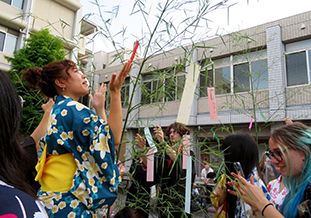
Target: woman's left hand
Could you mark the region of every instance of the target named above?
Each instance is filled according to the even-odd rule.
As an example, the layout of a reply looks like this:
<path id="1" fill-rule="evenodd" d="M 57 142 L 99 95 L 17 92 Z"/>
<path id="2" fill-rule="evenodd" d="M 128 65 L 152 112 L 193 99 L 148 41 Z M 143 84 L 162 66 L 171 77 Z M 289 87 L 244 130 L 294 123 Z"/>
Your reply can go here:
<path id="1" fill-rule="evenodd" d="M 252 175 L 250 179 L 251 183 L 250 183 L 240 175 L 234 174 L 236 173 L 232 173 L 230 174 L 239 180 L 239 182 L 235 181 L 228 182 L 229 185 L 234 188 L 238 190 L 238 192 L 228 189 L 227 191 L 231 194 L 236 196 L 244 200 L 244 202 L 245 202 L 251 206 L 253 210 L 259 209 L 261 211 L 266 204 L 267 206 L 267 203 L 270 203 L 264 194 L 261 188 L 255 185 L 254 178 Z"/>
<path id="2" fill-rule="evenodd" d="M 109 88 L 111 92 L 119 92 L 121 88 L 123 83 L 124 83 L 125 79 L 130 71 L 132 66 L 132 65 L 131 61 L 129 61 L 125 63 L 118 75 L 114 74 L 116 73 L 113 74 L 111 79 L 109 83 Z"/>
<path id="3" fill-rule="evenodd" d="M 100 88 L 98 91 L 98 86 L 96 83 L 95 88 L 95 92 L 93 97 L 90 93 L 89 95 L 91 103 L 97 111 L 97 109 L 104 109 L 105 105 L 105 99 L 106 91 L 107 89 L 106 84 L 102 83 Z"/>

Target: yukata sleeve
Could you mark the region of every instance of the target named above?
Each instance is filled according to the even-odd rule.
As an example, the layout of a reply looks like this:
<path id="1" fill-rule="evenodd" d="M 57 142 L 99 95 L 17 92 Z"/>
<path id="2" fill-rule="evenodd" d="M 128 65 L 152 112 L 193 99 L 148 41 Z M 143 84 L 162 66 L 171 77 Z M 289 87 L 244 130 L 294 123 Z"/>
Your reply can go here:
<path id="1" fill-rule="evenodd" d="M 223 205 L 219 205 L 219 199 L 222 193 L 226 187 L 226 178 L 224 173 L 220 178 L 213 191 L 210 196 L 211 201 L 215 208 L 217 209 Z"/>
<path id="2" fill-rule="evenodd" d="M 77 127 L 76 133 L 80 138 L 81 144 L 80 142 L 81 150 L 88 151 L 81 155 L 83 160 L 82 162 L 83 166 L 89 171 L 87 177 L 89 178 L 94 176 L 105 181 L 109 181 L 115 188 L 121 181 L 121 179 L 116 161 L 115 155 L 115 151 L 114 140 L 112 132 L 109 126 L 105 124 L 104 120 L 95 114 L 94 114 L 89 111 L 85 111 L 89 113 L 83 113 L 83 121 L 75 124 Z"/>

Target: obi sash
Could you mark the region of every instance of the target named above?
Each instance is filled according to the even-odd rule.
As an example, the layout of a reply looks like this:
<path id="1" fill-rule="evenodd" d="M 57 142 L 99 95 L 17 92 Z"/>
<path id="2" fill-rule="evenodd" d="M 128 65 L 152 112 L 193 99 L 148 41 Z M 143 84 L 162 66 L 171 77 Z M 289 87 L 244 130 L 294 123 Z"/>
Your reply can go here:
<path id="1" fill-rule="evenodd" d="M 70 191 L 73 182 L 73 178 L 75 174 L 77 167 L 75 160 L 72 153 L 68 153 L 59 155 L 51 155 L 47 158 L 47 146 L 46 144 L 44 150 L 36 166 L 37 175 L 34 181 L 39 181 L 42 191 L 51 192 L 66 192 Z"/>

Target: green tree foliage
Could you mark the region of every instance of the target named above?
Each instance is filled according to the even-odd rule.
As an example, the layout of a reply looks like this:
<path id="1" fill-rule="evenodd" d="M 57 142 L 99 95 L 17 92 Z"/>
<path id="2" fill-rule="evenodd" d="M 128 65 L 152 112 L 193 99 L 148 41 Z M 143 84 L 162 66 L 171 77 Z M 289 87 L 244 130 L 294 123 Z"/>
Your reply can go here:
<path id="1" fill-rule="evenodd" d="M 5 57 L 11 64 L 12 67 L 8 73 L 9 76 L 13 82 L 17 90 L 18 94 L 22 96 L 25 101 L 23 105 L 23 117 L 21 125 L 20 132 L 22 135 L 27 136 L 31 134 L 37 126 L 42 118 L 43 112 L 40 106 L 44 103 L 44 99 L 37 90 L 32 89 L 25 81 L 21 81 L 21 77 L 23 70 L 25 70 L 35 66 L 42 67 L 48 63 L 65 59 L 65 54 L 64 47 L 61 39 L 56 37 L 52 35 L 48 29 L 43 29 L 36 34 L 32 34 L 28 39 L 25 39 L 25 45 L 21 49 L 17 50 L 13 53 L 13 57 Z"/>

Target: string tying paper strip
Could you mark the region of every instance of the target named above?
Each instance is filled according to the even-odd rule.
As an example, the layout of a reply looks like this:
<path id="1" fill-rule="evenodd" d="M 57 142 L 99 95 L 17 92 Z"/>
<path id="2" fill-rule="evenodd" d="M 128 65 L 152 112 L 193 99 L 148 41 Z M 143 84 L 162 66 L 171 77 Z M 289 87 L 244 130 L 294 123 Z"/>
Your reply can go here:
<path id="1" fill-rule="evenodd" d="M 215 88 L 213 87 L 208 87 L 207 90 L 208 95 L 208 99 L 210 114 L 211 120 L 216 121 L 218 120 L 217 113 L 216 101 L 215 96 Z"/>
<path id="2" fill-rule="evenodd" d="M 150 182 L 154 181 L 154 153 L 157 152 L 157 149 L 151 135 L 150 131 L 148 127 L 145 127 L 144 129 L 144 133 L 150 147 L 147 154 L 147 169 L 146 178 L 148 182 Z"/>

